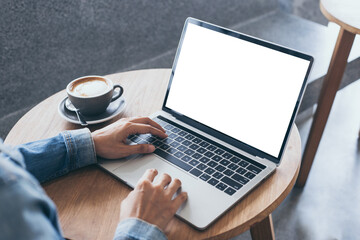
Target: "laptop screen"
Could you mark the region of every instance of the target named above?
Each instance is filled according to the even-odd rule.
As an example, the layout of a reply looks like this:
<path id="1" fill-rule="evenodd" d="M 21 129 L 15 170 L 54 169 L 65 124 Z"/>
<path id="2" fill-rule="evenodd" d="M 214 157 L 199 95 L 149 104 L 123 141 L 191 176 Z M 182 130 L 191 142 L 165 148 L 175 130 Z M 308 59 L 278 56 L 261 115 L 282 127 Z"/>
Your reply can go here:
<path id="1" fill-rule="evenodd" d="M 294 119 L 312 60 L 308 55 L 306 59 L 289 53 L 295 52 L 272 44 L 192 19 L 187 19 L 174 63 L 172 76 L 166 98 L 164 103 L 164 107 L 208 127 L 248 146 L 256 149 L 279 160 L 286 138 Z"/>

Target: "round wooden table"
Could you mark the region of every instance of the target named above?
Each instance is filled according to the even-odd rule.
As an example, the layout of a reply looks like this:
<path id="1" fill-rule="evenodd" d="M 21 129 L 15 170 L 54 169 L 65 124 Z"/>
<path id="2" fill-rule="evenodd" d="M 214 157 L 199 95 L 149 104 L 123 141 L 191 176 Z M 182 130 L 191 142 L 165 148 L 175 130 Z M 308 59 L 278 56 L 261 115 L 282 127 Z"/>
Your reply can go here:
<path id="1" fill-rule="evenodd" d="M 94 165 L 73 172 L 43 185 L 47 193 L 57 205 L 61 224 L 65 237 L 72 239 L 112 239 L 119 219 L 120 203 L 132 189 Z M 165 231 L 169 239 L 229 239 L 251 228 L 252 239 L 274 239 L 274 235 L 271 216 L 272 211 L 282 202 L 289 193 L 295 183 L 299 169 L 301 156 L 300 137 L 296 127 L 294 125 L 281 165 L 277 168 L 276 172 L 212 225 L 204 231 L 198 231 L 187 224 L 176 218 L 171 221 Z M 108 75 L 114 82 L 122 85 L 125 90 L 124 95 L 127 104 L 124 112 L 111 121 L 115 121 L 119 118 L 133 116 L 146 116 L 157 110 L 161 109 L 171 71 L 170 69 L 154 69 L 150 70 L 141 70 Z M 80 126 L 67 122 L 58 115 L 57 108 L 58 104 L 66 95 L 65 90 L 57 93 L 40 103 L 23 116 L 12 129 L 6 138 L 5 143 L 14 145 L 45 138 L 56 135 L 62 131 L 80 128 Z M 103 127 L 111 122 L 89 126 L 91 130 Z"/>
<path id="2" fill-rule="evenodd" d="M 324 79 L 322 89 L 319 96 L 317 109 L 313 119 L 313 121 L 305 148 L 301 165 L 299 177 L 295 186 L 303 187 L 305 184 L 318 148 L 336 93 L 339 87 L 347 64 L 347 60 L 351 50 L 355 36 L 360 33 L 360 0 L 320 0 L 320 8 L 325 17 L 330 21 L 334 22 L 340 26 L 340 30 L 329 67 L 327 74 Z"/>

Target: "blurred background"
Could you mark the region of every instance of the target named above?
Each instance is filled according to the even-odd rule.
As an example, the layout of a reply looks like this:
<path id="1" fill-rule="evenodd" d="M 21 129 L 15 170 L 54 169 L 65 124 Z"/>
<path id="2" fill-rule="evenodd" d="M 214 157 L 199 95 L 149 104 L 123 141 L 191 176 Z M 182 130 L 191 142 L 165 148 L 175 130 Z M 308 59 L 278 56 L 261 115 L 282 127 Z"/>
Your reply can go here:
<path id="1" fill-rule="evenodd" d="M 185 19 L 190 16 L 233 29 L 306 52 L 315 56 L 324 55 L 320 65 L 317 60 L 310 80 L 319 79 L 325 74 L 337 33 L 328 27 L 328 23 L 319 10 L 319 2 L 315 0 L 202 0 L 185 0 L 179 1 L 157 0 L 121 0 L 69 0 L 65 1 L 45 0 L 1 0 L 0 5 L 0 137 L 4 139 L 11 128 L 21 116 L 38 103 L 55 93 L 65 88 L 68 82 L 80 76 L 93 74 L 102 75 L 143 68 L 171 68 L 175 52 Z M 301 108 L 301 112 L 315 103 L 317 93 L 312 93 L 303 100 L 309 102 Z"/>

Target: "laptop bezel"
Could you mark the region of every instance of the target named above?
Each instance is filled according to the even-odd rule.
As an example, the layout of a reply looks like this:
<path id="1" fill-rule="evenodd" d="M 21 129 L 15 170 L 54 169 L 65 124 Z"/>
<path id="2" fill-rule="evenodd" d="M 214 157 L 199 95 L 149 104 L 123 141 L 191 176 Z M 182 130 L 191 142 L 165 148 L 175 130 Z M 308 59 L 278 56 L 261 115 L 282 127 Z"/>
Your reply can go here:
<path id="1" fill-rule="evenodd" d="M 190 17 L 186 19 L 182 32 L 179 43 L 174 60 L 170 77 L 166 93 L 162 107 L 162 110 L 170 114 L 179 120 L 212 136 L 221 140 L 256 157 L 267 159 L 278 165 L 282 158 L 291 130 L 294 121 L 301 102 L 302 98 L 314 59 L 310 55 L 263 40 L 241 33 L 193 18 Z M 181 49 L 186 32 L 188 24 L 194 24 L 211 30 L 237 38 L 275 50 L 309 61 L 309 65 L 305 76 L 292 114 L 278 156 L 273 156 L 223 133 L 217 130 L 203 124 L 170 108 L 165 106 L 168 98 L 173 78 L 176 71 L 176 68 Z"/>

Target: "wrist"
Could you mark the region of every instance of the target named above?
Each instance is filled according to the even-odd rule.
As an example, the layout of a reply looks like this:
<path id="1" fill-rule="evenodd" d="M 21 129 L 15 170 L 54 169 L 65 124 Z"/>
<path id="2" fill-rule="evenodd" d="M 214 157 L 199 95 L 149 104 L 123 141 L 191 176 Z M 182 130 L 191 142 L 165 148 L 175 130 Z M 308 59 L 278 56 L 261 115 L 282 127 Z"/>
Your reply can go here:
<path id="1" fill-rule="evenodd" d="M 96 155 L 98 155 L 97 152 L 98 152 L 97 145 L 98 145 L 97 142 L 98 142 L 97 138 L 96 131 L 95 132 L 91 132 L 91 136 L 93 144 L 94 150 Z"/>
<path id="2" fill-rule="evenodd" d="M 158 227 L 143 220 L 138 218 L 126 218 L 119 223 L 114 237 L 115 240 L 122 239 L 150 239 L 167 240 L 167 238 L 163 231 Z"/>

